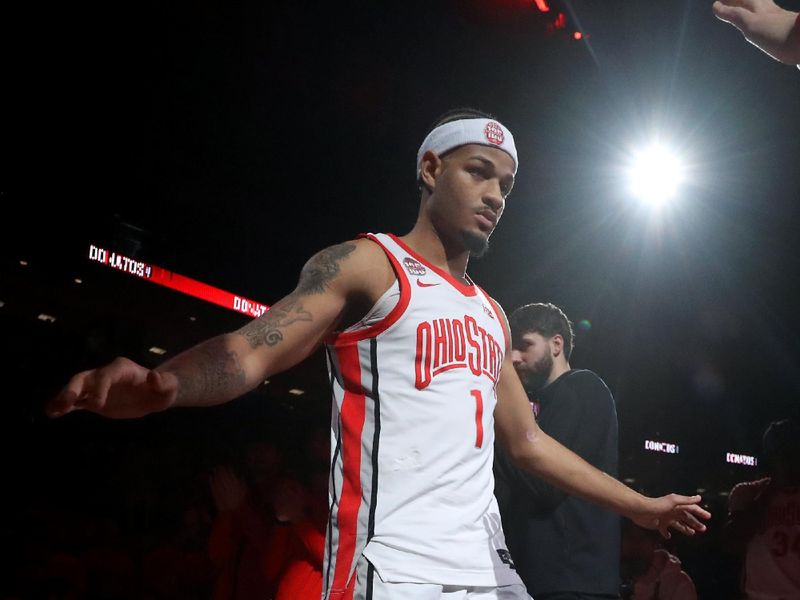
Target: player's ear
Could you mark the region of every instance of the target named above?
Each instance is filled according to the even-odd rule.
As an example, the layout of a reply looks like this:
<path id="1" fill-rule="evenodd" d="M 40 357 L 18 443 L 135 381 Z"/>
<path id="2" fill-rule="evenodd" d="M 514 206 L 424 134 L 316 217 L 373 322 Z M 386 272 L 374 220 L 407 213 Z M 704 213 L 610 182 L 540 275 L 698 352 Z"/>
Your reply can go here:
<path id="1" fill-rule="evenodd" d="M 421 161 L 420 174 L 420 182 L 431 191 L 434 189 L 437 176 L 441 173 L 443 163 L 440 157 L 433 150 L 427 150 L 424 154 Z"/>
<path id="2" fill-rule="evenodd" d="M 552 351 L 554 356 L 559 356 L 563 355 L 564 349 L 564 342 L 563 338 L 560 334 L 556 334 L 551 337 L 549 341 L 551 345 Z"/>

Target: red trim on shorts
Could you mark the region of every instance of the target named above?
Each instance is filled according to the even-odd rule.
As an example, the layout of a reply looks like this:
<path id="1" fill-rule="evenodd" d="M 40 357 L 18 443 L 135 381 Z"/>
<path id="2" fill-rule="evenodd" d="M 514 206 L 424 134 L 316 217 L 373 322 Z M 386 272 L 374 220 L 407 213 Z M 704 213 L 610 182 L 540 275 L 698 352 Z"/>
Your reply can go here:
<path id="1" fill-rule="evenodd" d="M 458 280 L 446 271 L 432 264 L 415 252 L 399 238 L 393 234 L 387 234 L 409 254 L 421 263 L 432 270 L 449 283 L 458 291 L 463 295 L 470 297 L 476 295 L 476 286 L 472 285 L 468 285 Z"/>
<path id="2" fill-rule="evenodd" d="M 342 344 L 351 344 L 363 340 L 375 337 L 387 329 L 397 321 L 405 311 L 409 303 L 411 294 L 409 281 L 404 271 L 394 255 L 372 234 L 360 234 L 358 238 L 366 238 L 377 244 L 384 252 L 388 258 L 397 278 L 400 291 L 400 299 L 390 313 L 380 321 L 364 329 L 355 331 L 338 333 L 330 339 L 329 343 L 338 346 Z"/>
<path id="3" fill-rule="evenodd" d="M 335 570 L 331 587 L 331 591 L 340 591 L 345 589 L 349 582 L 348 578 L 354 558 L 358 533 L 358 516 L 362 498 L 361 472 L 362 446 L 362 434 L 365 421 L 366 399 L 363 392 L 355 392 L 354 389 L 361 390 L 361 367 L 359 359 L 358 346 L 354 344 L 336 349 L 343 378 L 346 382 L 345 393 L 341 408 L 343 481 L 337 516 L 338 520 L 339 541 L 336 553 Z M 352 588 L 349 594 L 345 593 L 343 600 L 352 598 Z"/>

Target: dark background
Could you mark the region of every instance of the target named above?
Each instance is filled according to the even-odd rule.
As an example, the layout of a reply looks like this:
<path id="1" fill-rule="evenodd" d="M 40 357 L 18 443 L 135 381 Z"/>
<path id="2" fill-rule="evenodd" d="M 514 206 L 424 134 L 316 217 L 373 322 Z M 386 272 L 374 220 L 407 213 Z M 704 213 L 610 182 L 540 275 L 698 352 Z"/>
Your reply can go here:
<path id="1" fill-rule="evenodd" d="M 167 357 L 211 335 L 240 327 L 248 318 L 88 261 L 91 242 L 270 305 L 292 289 L 302 264 L 317 250 L 365 231 L 408 232 L 417 214 L 414 155 L 432 122 L 447 109 L 467 105 L 493 113 L 514 132 L 522 166 L 489 255 L 470 264 L 470 274 L 509 311 L 530 301 L 551 301 L 562 307 L 578 327 L 572 367 L 591 368 L 606 381 L 617 399 L 621 434 L 621 476 L 649 494 L 702 490 L 718 521 L 732 483 L 758 477 L 759 469 L 725 464 L 727 451 L 758 455 L 763 429 L 771 420 L 797 414 L 800 367 L 798 292 L 800 201 L 800 71 L 768 58 L 711 15 L 710 2 L 552 1 L 549 15 L 524 0 L 390 3 L 128 3 L 28 9 L 8 45 L 5 184 L 1 193 L 3 239 L 0 322 L 3 344 L 3 460 L 11 512 L 29 505 L 106 505 L 136 483 L 136 473 L 118 462 L 119 448 L 148 455 L 169 483 L 169 461 L 159 461 L 158 447 L 211 465 L 243 439 L 270 438 L 287 447 L 330 414 L 324 365 L 320 354 L 231 405 L 206 410 L 182 409 L 132 422 L 115 422 L 80 413 L 54 422 L 42 417 L 41 406 L 73 373 L 123 354 L 150 366 L 163 360 L 146 351 L 153 344 L 168 349 Z M 633 148 L 657 137 L 678 149 L 690 172 L 675 204 L 655 212 L 636 203 L 626 192 L 623 170 Z M 678 456 L 644 452 L 644 439 L 678 443 Z M 714 541 L 714 532 L 685 552 L 699 556 Z M 552 26 L 559 11 L 566 16 L 563 30 Z M 55 324 L 36 320 L 40 312 L 56 316 Z M 303 387 L 304 396 L 287 396 L 289 387 Z"/>

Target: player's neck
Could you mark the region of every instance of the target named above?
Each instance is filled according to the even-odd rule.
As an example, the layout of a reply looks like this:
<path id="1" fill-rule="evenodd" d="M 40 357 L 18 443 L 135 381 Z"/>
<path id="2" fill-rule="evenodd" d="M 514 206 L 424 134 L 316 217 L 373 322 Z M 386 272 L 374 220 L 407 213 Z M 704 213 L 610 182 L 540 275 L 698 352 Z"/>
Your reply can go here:
<path id="1" fill-rule="evenodd" d="M 430 223 L 420 220 L 409 233 L 401 237 L 408 246 L 427 261 L 435 266 L 448 272 L 455 278 L 464 281 L 469 257 L 469 252 L 463 245 L 451 242 L 442 236 Z"/>

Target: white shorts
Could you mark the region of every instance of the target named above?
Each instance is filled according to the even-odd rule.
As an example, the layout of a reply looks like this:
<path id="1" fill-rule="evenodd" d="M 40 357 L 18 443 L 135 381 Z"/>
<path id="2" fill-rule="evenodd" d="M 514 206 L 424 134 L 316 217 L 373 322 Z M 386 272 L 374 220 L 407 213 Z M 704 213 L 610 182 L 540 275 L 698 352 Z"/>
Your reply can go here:
<path id="1" fill-rule="evenodd" d="M 420 583 L 390 583 L 382 581 L 372 564 L 362 555 L 357 564 L 357 568 L 348 588 L 353 588 L 337 593 L 332 591 L 329 600 L 470 600 L 532 600 L 522 584 L 486 587 L 465 587 Z"/>

